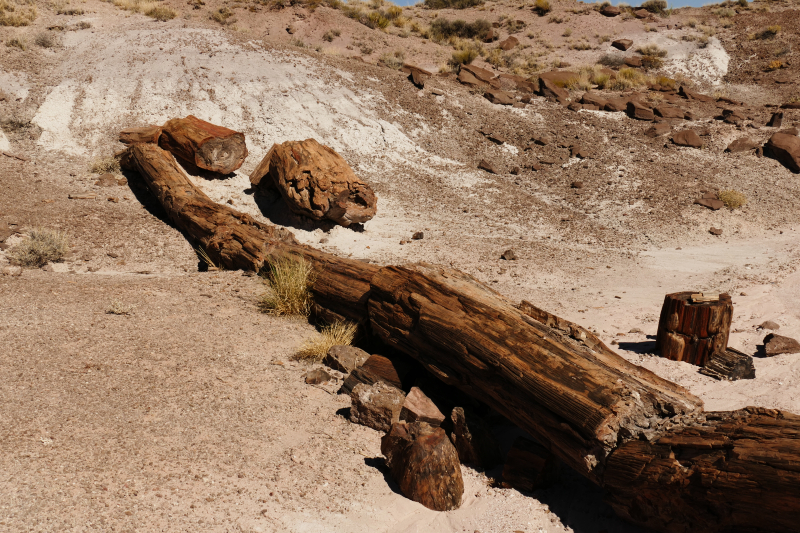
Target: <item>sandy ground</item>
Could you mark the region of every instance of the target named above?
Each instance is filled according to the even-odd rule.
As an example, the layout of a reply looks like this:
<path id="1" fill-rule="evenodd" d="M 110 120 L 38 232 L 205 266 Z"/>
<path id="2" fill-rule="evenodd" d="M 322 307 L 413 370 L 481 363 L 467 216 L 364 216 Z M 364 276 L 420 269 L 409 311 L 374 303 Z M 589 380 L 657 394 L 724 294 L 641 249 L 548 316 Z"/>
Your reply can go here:
<path id="1" fill-rule="evenodd" d="M 308 53 L 180 19 L 159 25 L 141 16 L 122 17 L 110 4 L 91 4 L 91 29 L 64 32 L 63 48 L 21 53 L 3 50 L 0 88 L 8 97 L 0 105 L 16 121 L 0 137 L 0 150 L 25 156 L 28 162 L 0 155 L 0 229 L 47 225 L 68 231 L 74 250 L 64 262 L 0 279 L 0 436 L 0 528 L 12 531 L 507 532 L 640 532 L 616 519 L 595 488 L 568 471 L 554 488 L 529 495 L 488 486 L 499 473 L 465 469 L 465 502 L 460 510 L 437 514 L 403 498 L 382 468 L 378 432 L 348 423 L 343 414 L 349 398 L 302 383 L 307 367 L 291 361 L 292 352 L 314 332 L 306 323 L 268 318 L 254 309 L 260 282 L 239 272 L 197 273 L 197 257 L 134 174 L 125 187 L 97 188 L 90 161 L 118 149 L 117 130 L 190 114 L 245 132 L 251 155 L 237 175 L 224 180 L 194 179 L 211 197 L 264 220 L 289 226 L 301 241 L 335 253 L 383 263 L 426 261 L 458 267 L 516 300 L 523 299 L 590 328 L 625 357 L 689 388 L 712 410 L 756 405 L 800 412 L 798 355 L 756 359 L 757 380 L 723 384 L 697 373 L 696 368 L 651 355 L 663 294 L 680 290 L 728 291 L 734 298 L 733 347 L 755 354 L 766 332 L 755 329 L 764 320 L 778 321 L 781 335 L 800 336 L 798 257 L 800 238 L 793 201 L 800 192 L 794 176 L 770 159 L 721 154 L 725 144 L 743 132 L 705 117 L 697 125 L 713 130 L 707 150 L 676 149 L 642 139 L 643 126 L 619 115 L 568 112 L 538 98 L 525 110 L 497 108 L 445 77 L 430 81 L 446 95 L 413 89 L 399 73 L 339 57 Z M 315 227 L 290 215 L 277 201 L 253 195 L 246 176 L 273 142 L 313 137 L 339 150 L 380 196 L 378 216 L 361 230 Z M 717 80 L 727 64 L 715 41 L 698 57 L 683 45 L 673 47 L 674 64 Z M 741 187 L 752 201 L 742 210 L 711 212 L 690 203 L 702 189 Z M 560 162 L 545 172 L 491 175 L 475 170 L 476 161 L 487 156 L 507 168 L 550 156 Z M 532 133 L 552 133 L 557 141 L 533 154 L 523 149 Z M 563 156 L 576 138 L 593 151 L 586 162 Z M 479 129 L 501 131 L 510 141 L 499 147 L 485 140 Z M 129 317 L 107 314 L 114 300 L 132 308 Z M 497 427 L 507 448 L 516 430 L 500 420 Z M 97 200 L 68 200 L 69 193 L 96 192 Z M 425 239 L 400 246 L 414 231 L 425 231 Z M 520 259 L 504 262 L 498 256 L 513 247 Z M 639 32 L 640 22 L 627 22 L 616 30 Z M 766 138 L 770 131 L 756 126 L 745 133 Z M 723 238 L 708 235 L 708 226 L 724 227 Z M 575 178 L 588 183 L 583 191 L 568 188 Z"/>

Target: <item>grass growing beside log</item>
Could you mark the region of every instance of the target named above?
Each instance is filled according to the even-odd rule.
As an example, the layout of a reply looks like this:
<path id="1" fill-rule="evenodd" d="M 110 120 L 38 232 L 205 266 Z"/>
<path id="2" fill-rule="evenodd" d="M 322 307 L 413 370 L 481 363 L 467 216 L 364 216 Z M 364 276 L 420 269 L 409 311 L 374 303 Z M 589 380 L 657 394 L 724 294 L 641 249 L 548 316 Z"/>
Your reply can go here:
<path id="1" fill-rule="evenodd" d="M 11 250 L 9 258 L 13 264 L 26 267 L 40 267 L 49 262 L 59 261 L 69 251 L 67 234 L 57 230 L 42 228 L 33 228 L 25 239 Z"/>
<path id="2" fill-rule="evenodd" d="M 300 316 L 307 317 L 311 311 L 312 296 L 309 290 L 315 279 L 315 273 L 311 264 L 301 257 L 291 256 L 285 256 L 270 261 L 266 267 L 265 278 L 266 291 L 262 296 L 259 303 L 259 308 L 265 313 L 280 316 Z"/>
<path id="3" fill-rule="evenodd" d="M 323 327 L 319 333 L 313 338 L 306 341 L 295 354 L 295 359 L 313 362 L 320 362 L 325 356 L 331 347 L 339 345 L 351 345 L 355 337 L 357 330 L 357 324 L 349 322 L 337 322 Z"/>

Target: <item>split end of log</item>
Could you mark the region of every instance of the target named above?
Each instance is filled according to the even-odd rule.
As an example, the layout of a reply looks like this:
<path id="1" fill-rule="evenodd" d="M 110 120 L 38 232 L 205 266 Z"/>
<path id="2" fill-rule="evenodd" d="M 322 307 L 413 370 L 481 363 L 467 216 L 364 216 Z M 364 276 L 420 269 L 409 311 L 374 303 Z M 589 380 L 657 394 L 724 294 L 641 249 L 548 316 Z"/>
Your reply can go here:
<path id="1" fill-rule="evenodd" d="M 707 361 L 705 366 L 700 371 L 700 373 L 714 378 L 720 380 L 726 380 L 733 381 L 743 379 L 755 379 L 755 370 L 752 357 L 732 348 L 727 347 L 725 351 L 714 352 Z"/>

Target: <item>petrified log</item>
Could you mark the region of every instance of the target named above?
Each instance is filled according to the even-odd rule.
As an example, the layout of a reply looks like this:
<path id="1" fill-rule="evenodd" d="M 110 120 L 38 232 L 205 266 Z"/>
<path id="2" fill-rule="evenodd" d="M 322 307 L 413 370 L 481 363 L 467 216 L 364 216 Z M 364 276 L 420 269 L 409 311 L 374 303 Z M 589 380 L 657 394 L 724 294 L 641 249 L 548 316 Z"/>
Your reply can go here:
<path id="1" fill-rule="evenodd" d="M 712 353 L 708 358 L 700 373 L 720 380 L 726 380 L 733 381 L 741 379 L 755 379 L 755 370 L 752 357 L 732 348 L 729 347 L 725 350 Z"/>
<path id="2" fill-rule="evenodd" d="M 499 447 L 489 429 L 481 418 L 473 412 L 457 406 L 451 413 L 452 431 L 450 437 L 457 451 L 462 464 L 469 464 L 481 469 L 488 469 L 499 463 L 502 459 Z"/>
<path id="3" fill-rule="evenodd" d="M 680 292 L 666 295 L 662 309 L 657 333 L 656 346 L 662 357 L 676 361 L 682 361 L 703 367 L 712 353 L 724 351 L 727 345 L 733 310 L 730 296 L 726 294 L 715 295 L 709 302 L 707 297 L 691 297 L 700 294 L 695 292 Z"/>
<path id="4" fill-rule="evenodd" d="M 277 188 L 291 210 L 296 213 L 316 220 L 329 219 L 343 226 L 368 221 L 375 215 L 377 200 L 371 188 L 357 177 L 345 160 L 334 150 L 311 139 L 303 141 L 288 141 L 272 147 L 250 176 L 251 183 L 254 187 Z"/>
<path id="5" fill-rule="evenodd" d="M 123 160 L 138 169 L 177 227 L 226 268 L 258 269 L 274 254 L 295 253 L 312 262 L 319 275 L 312 288 L 316 302 L 332 315 L 364 320 L 368 313 L 377 334 L 421 362 L 440 379 L 481 400 L 523 428 L 567 464 L 608 491 L 608 497 L 617 512 L 629 520 L 668 533 L 756 531 L 794 532 L 800 520 L 800 417 L 789 413 L 752 409 L 730 413 L 702 413 L 702 403 L 684 389 L 620 358 L 582 328 L 540 310 L 517 308 L 494 291 L 460 272 L 423 265 L 384 268 L 336 257 L 294 244 L 291 234 L 258 222 L 226 206 L 215 204 L 195 188 L 168 153 L 151 144 L 133 144 Z"/>
<path id="6" fill-rule="evenodd" d="M 248 154 L 244 134 L 224 127 L 218 126 L 189 115 L 182 119 L 171 119 L 164 124 L 162 134 L 159 140 L 159 145 L 183 161 L 198 168 L 224 174 L 228 174 L 240 168 Z"/>
<path id="7" fill-rule="evenodd" d="M 522 437 L 517 437 L 508 453 L 503 470 L 503 486 L 529 492 L 535 490 L 549 487 L 557 481 L 559 476 L 559 461 L 554 455 L 541 445 L 529 439 Z"/>
<path id="8" fill-rule="evenodd" d="M 312 263 L 316 272 L 316 280 L 311 289 L 314 297 L 313 314 L 329 324 L 339 320 L 349 320 L 361 324 L 368 322 L 366 307 L 371 279 L 380 267 L 360 261 L 339 258 L 299 244 L 290 231 L 257 221 L 248 215 L 212 201 L 192 183 L 170 153 L 153 144 L 136 143 L 122 155 L 123 166 L 137 170 L 165 210 L 170 220 L 192 240 L 195 246 L 201 246 L 213 261 L 229 270 L 238 269 L 260 271 L 268 260 L 289 254 L 301 256 Z"/>
<path id="9" fill-rule="evenodd" d="M 385 457 L 392 476 L 405 496 L 433 510 L 444 511 L 456 509 L 460 506 L 463 494 L 463 481 L 460 465 L 456 451 L 442 428 L 431 426 L 424 422 L 415 422 L 408 424 L 401 422 L 392 425 L 391 430 L 381 439 L 381 451 Z"/>
<path id="10" fill-rule="evenodd" d="M 350 394 L 351 398 L 350 421 L 369 427 L 382 432 L 388 432 L 392 424 L 399 421 L 400 414 L 405 398 L 403 391 L 382 382 L 378 382 L 370 385 L 359 383 Z"/>
<path id="11" fill-rule="evenodd" d="M 124 144 L 143 143 L 158 143 L 163 129 L 159 126 L 151 125 L 150 126 L 131 128 L 122 130 L 119 135 L 119 142 Z"/>

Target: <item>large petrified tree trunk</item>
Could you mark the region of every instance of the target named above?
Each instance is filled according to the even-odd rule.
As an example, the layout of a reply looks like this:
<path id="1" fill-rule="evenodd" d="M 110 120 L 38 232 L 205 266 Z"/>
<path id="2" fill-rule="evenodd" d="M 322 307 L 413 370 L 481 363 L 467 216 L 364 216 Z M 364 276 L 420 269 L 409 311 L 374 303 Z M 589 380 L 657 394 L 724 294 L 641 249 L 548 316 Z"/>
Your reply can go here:
<path id="1" fill-rule="evenodd" d="M 161 147 L 169 151 L 183 161 L 202 169 L 223 174 L 228 174 L 240 168 L 248 154 L 245 142 L 244 134 L 224 127 L 218 126 L 189 115 L 182 119 L 171 119 L 163 125 L 159 143 Z"/>
<path id="2" fill-rule="evenodd" d="M 666 295 L 661 312 L 657 335 L 656 346 L 660 351 L 662 357 L 676 361 L 683 361 L 699 366 L 704 366 L 711 355 L 716 352 L 722 352 L 726 349 L 733 312 L 733 308 L 730 296 L 722 293 L 716 300 L 696 302 L 692 300 L 693 292 L 681 292 Z"/>
<path id="3" fill-rule="evenodd" d="M 800 517 L 800 417 L 787 413 L 754 409 L 723 413 L 703 413 L 702 403 L 684 389 L 618 357 L 586 329 L 524 303 L 517 308 L 495 292 L 461 272 L 425 265 L 382 268 L 333 256 L 294 244 L 290 235 L 212 201 L 195 188 L 169 154 L 152 145 L 135 144 L 125 158 L 140 171 L 176 225 L 226 267 L 259 269 L 271 255 L 297 252 L 312 261 L 319 274 L 313 290 L 319 304 L 332 314 L 363 321 L 368 314 L 375 332 L 387 342 L 418 360 L 439 378 L 484 401 L 520 426 L 573 468 L 606 489 L 613 508 L 626 519 L 669 533 L 773 531 L 794 532 Z"/>

